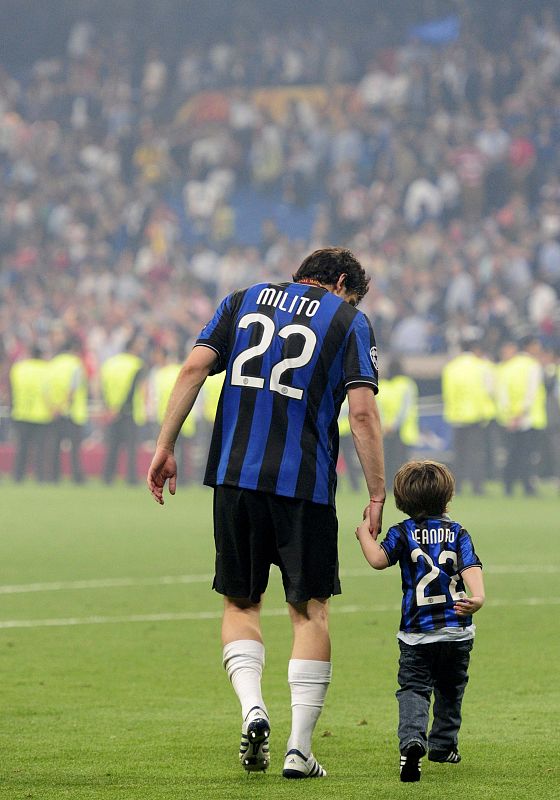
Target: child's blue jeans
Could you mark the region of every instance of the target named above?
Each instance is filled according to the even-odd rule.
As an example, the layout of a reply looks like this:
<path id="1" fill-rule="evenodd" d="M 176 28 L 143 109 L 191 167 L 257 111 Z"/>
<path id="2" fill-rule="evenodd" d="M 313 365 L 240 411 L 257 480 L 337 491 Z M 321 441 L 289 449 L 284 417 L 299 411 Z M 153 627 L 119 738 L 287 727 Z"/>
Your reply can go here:
<path id="1" fill-rule="evenodd" d="M 461 707 L 464 691 L 468 681 L 468 668 L 473 639 L 459 642 L 445 641 L 414 645 L 409 645 L 399 640 L 400 652 L 398 679 L 400 688 L 396 693 L 399 705 L 399 717 L 398 736 L 401 753 L 413 741 L 419 742 L 426 750 L 449 751 L 456 748 L 461 721 Z M 434 699 L 432 728 L 428 736 L 429 711 L 432 692 Z"/>

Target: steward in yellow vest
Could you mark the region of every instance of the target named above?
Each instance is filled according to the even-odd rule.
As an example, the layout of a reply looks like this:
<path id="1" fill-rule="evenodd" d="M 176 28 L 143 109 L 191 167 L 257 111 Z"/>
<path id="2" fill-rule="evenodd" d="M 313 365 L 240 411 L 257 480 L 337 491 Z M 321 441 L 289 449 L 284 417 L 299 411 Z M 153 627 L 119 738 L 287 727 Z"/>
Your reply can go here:
<path id="1" fill-rule="evenodd" d="M 377 399 L 383 428 L 386 480 L 387 488 L 391 488 L 394 475 L 401 465 L 409 459 L 410 449 L 418 444 L 419 438 L 418 405 L 418 388 L 416 382 L 404 373 L 403 366 L 397 358 L 393 358 L 388 366 L 387 377 L 379 380 L 379 394 Z"/>
<path id="2" fill-rule="evenodd" d="M 154 353 L 153 357 L 155 364 L 150 374 L 150 391 L 153 415 L 159 429 L 163 421 L 170 396 L 182 366 L 174 357 L 162 348 L 158 348 Z M 177 462 L 177 475 L 187 484 L 192 476 L 192 445 L 197 429 L 195 413 L 190 413 L 181 428 L 181 439 L 176 440 L 175 455 Z"/>
<path id="3" fill-rule="evenodd" d="M 418 387 L 413 379 L 403 374 L 396 374 L 393 378 L 380 380 L 379 387 L 383 392 L 383 400 L 380 396 L 380 410 L 384 430 L 388 433 L 398 432 L 401 440 L 407 447 L 412 447 L 418 444 L 419 436 L 418 409 Z"/>
<path id="4" fill-rule="evenodd" d="M 538 453 L 541 449 L 539 440 L 547 424 L 546 403 L 546 392 L 542 365 L 535 354 L 541 351 L 539 341 L 532 337 L 528 337 L 521 341 L 521 348 L 513 341 L 504 342 L 501 353 L 502 359 L 496 370 L 496 378 L 497 420 L 502 429 L 503 438 L 507 454 L 503 475 L 503 481 L 506 494 L 510 495 L 517 480 L 521 482 L 526 495 L 532 495 L 536 493 L 534 482 L 534 463 Z"/>
<path id="5" fill-rule="evenodd" d="M 479 341 L 463 342 L 461 353 L 453 358 L 443 367 L 441 379 L 444 418 L 453 428 L 454 469 L 457 493 L 461 492 L 465 481 L 470 481 L 474 494 L 480 495 L 484 492 L 487 468 L 485 433 L 486 427 L 495 416 L 494 385 L 494 372 L 491 362 L 485 358 Z"/>
<path id="6" fill-rule="evenodd" d="M 123 352 L 109 358 L 102 364 L 100 372 L 102 397 L 110 418 L 114 418 L 121 414 L 125 414 L 132 417 L 137 425 L 142 425 L 146 422 L 145 405 L 145 387 L 143 381 L 143 376 L 144 363 L 143 359 L 133 353 Z"/>
<path id="7" fill-rule="evenodd" d="M 161 427 L 169 399 L 182 365 L 179 363 L 172 362 L 156 368 L 153 377 L 153 381 L 154 397 L 156 405 L 156 420 L 159 427 Z M 187 438 L 192 438 L 196 432 L 196 423 L 194 415 L 189 415 L 185 421 L 181 429 L 181 435 Z"/>
<path id="8" fill-rule="evenodd" d="M 31 454 L 34 454 L 34 473 L 37 480 L 44 481 L 47 477 L 46 451 L 49 424 L 53 417 L 48 399 L 48 362 L 43 359 L 41 350 L 37 347 L 33 347 L 29 357 L 18 361 L 11 367 L 9 375 L 11 398 L 11 415 L 16 437 L 16 451 L 13 468 L 13 477 L 15 481 L 21 481 L 26 473 Z"/>
<path id="9" fill-rule="evenodd" d="M 197 428 L 196 435 L 196 446 L 192 449 L 191 474 L 197 480 L 202 480 L 207 459 L 213 430 L 225 377 L 225 371 L 207 376 L 198 396 L 191 414 L 196 421 Z"/>
<path id="10" fill-rule="evenodd" d="M 453 426 L 462 426 L 487 422 L 495 417 L 494 384 L 493 368 L 490 362 L 483 357 L 478 345 L 473 344 L 469 350 L 465 350 L 446 364 L 442 371 L 442 394 L 444 410 L 444 419 Z"/>
<path id="11" fill-rule="evenodd" d="M 541 475 L 552 479 L 557 489 L 560 488 L 560 377 L 559 352 L 557 348 L 549 345 L 543 348 L 541 359 L 546 395 L 546 407 L 547 423 L 546 434 L 543 438 L 543 460 Z"/>
<path id="12" fill-rule="evenodd" d="M 363 487 L 363 475 L 351 434 L 351 430 L 349 418 L 349 404 L 347 396 L 342 404 L 338 420 L 339 440 L 340 450 L 344 459 L 347 476 L 353 491 L 360 491 Z"/>
<path id="13" fill-rule="evenodd" d="M 214 375 L 209 375 L 202 388 L 203 396 L 203 401 L 202 410 L 204 419 L 213 426 L 216 417 L 217 411 L 225 376 L 225 371 Z"/>
<path id="14" fill-rule="evenodd" d="M 498 364 L 497 372 L 497 419 L 501 425 L 511 430 L 527 430 L 531 429 L 542 430 L 546 428 L 547 421 L 546 408 L 546 393 L 544 384 L 542 368 L 539 362 L 526 352 L 518 352 Z"/>
<path id="15" fill-rule="evenodd" d="M 88 382 L 86 372 L 80 355 L 82 343 L 73 339 L 66 342 L 61 352 L 49 361 L 49 401 L 53 415 L 52 430 L 52 479 L 57 482 L 60 477 L 60 448 L 63 441 L 68 439 L 70 446 L 72 476 L 75 483 L 82 483 L 84 478 L 80 460 L 80 450 L 84 429 L 88 419 Z"/>
<path id="16" fill-rule="evenodd" d="M 103 475 L 105 483 L 111 483 L 115 476 L 120 448 L 123 447 L 127 453 L 127 480 L 131 485 L 138 482 L 136 463 L 139 429 L 146 421 L 146 394 L 145 365 L 143 355 L 146 344 L 144 337 L 137 335 L 131 339 L 125 351 L 109 358 L 102 364 L 100 372 L 102 397 L 108 413 L 107 440 L 107 453 Z"/>

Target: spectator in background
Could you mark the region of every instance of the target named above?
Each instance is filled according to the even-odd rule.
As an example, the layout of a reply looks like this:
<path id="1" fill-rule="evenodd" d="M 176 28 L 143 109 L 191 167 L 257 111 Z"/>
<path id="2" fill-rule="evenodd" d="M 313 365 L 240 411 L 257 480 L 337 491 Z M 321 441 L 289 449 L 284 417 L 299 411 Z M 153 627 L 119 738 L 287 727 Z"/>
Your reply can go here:
<path id="1" fill-rule="evenodd" d="M 49 365 L 39 346 L 32 346 L 26 356 L 14 363 L 10 370 L 11 406 L 11 418 L 14 424 L 17 442 L 13 470 L 13 479 L 18 482 L 23 480 L 33 455 L 34 473 L 35 479 L 43 483 L 47 478 L 47 447 L 49 426 L 53 418 L 48 396 L 48 373 Z"/>
<path id="2" fill-rule="evenodd" d="M 414 380 L 407 376 L 399 359 L 393 356 L 389 362 L 386 372 L 386 378 L 380 379 L 379 388 L 379 406 L 383 432 L 386 482 L 387 488 L 392 489 L 394 475 L 397 471 L 410 457 L 411 451 L 419 442 L 418 395 L 418 388 Z"/>
<path id="3" fill-rule="evenodd" d="M 452 318 L 454 314 L 460 311 L 464 311 L 470 316 L 474 310 L 476 295 L 475 281 L 458 258 L 454 258 L 451 262 L 450 269 L 450 273 L 444 301 L 444 306 L 448 318 Z"/>
<path id="4" fill-rule="evenodd" d="M 152 412 L 149 416 L 156 422 L 159 430 L 164 418 L 170 395 L 181 368 L 181 363 L 176 355 L 159 346 L 155 348 L 152 354 L 152 367 L 149 373 L 147 384 L 148 405 Z M 192 446 L 197 430 L 197 421 L 193 413 L 185 422 L 181 429 L 176 451 L 178 477 L 181 482 L 188 483 L 192 474 Z"/>
<path id="5" fill-rule="evenodd" d="M 520 481 L 526 497 L 537 494 L 534 482 L 535 468 L 535 459 L 538 447 L 537 432 L 546 428 L 546 394 L 541 363 L 527 351 L 533 340 L 528 336 L 522 343 L 522 349 L 513 341 L 508 341 L 502 346 L 501 360 L 496 369 L 496 395 L 497 421 L 501 425 L 506 449 L 506 461 L 503 474 L 503 484 L 506 495 L 512 495 L 515 484 Z"/>
<path id="6" fill-rule="evenodd" d="M 352 491 L 356 492 L 360 490 L 363 482 L 363 475 L 359 461 L 356 452 L 353 440 L 349 417 L 349 408 L 348 399 L 346 398 L 341 407 L 338 424 L 340 451 L 344 460 L 345 474 L 348 479 Z M 385 473 L 387 476 L 387 468 Z"/>
<path id="7" fill-rule="evenodd" d="M 59 352 L 49 361 L 48 380 L 48 398 L 53 416 L 53 420 L 51 424 L 52 472 L 50 477 L 56 482 L 60 479 L 60 448 L 63 441 L 69 441 L 70 447 L 72 479 L 76 483 L 83 483 L 84 479 L 80 456 L 80 451 L 84 428 L 88 420 L 88 381 L 81 357 L 82 345 L 78 339 L 66 339 Z"/>
<path id="8" fill-rule="evenodd" d="M 484 358 L 480 341 L 463 342 L 461 353 L 449 361 L 442 369 L 442 391 L 444 418 L 453 428 L 453 448 L 455 455 L 454 469 L 457 493 L 461 493 L 466 481 L 470 482 L 474 494 L 479 495 L 483 494 L 486 475 L 485 441 L 486 427 L 494 415 L 494 385 L 492 369 Z"/>
<path id="9" fill-rule="evenodd" d="M 106 425 L 107 453 L 103 473 L 103 480 L 108 484 L 113 482 L 117 468 L 117 461 L 121 447 L 125 448 L 127 455 L 127 480 L 130 485 L 138 482 L 136 459 L 138 443 L 138 428 L 145 423 L 145 364 L 143 358 L 146 342 L 143 336 L 135 334 L 126 346 L 124 351 L 109 358 L 103 363 L 100 371 L 102 395 L 106 410 Z"/>
<path id="10" fill-rule="evenodd" d="M 476 137 L 476 145 L 485 160 L 485 186 L 486 210 L 491 211 L 503 206 L 507 196 L 507 159 L 510 142 L 510 136 L 501 126 L 498 118 L 493 115 L 486 118 L 482 128 Z"/>
<path id="11" fill-rule="evenodd" d="M 560 351 L 546 346 L 542 352 L 543 374 L 546 397 L 546 404 L 547 426 L 543 450 L 543 460 L 541 475 L 552 479 L 557 490 L 560 490 Z"/>
<path id="12" fill-rule="evenodd" d="M 410 183 L 405 196 L 403 208 L 404 217 L 410 227 L 414 227 L 423 221 L 429 218 L 439 218 L 443 210 L 443 198 L 441 190 L 437 184 L 429 180 L 427 174 L 423 174 L 415 180 Z"/>

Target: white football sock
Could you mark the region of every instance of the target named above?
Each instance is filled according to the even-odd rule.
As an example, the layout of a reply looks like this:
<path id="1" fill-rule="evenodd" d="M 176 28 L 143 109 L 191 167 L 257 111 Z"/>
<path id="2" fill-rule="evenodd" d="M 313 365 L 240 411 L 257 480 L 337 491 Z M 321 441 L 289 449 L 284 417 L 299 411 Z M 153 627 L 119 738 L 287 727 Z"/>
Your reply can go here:
<path id="1" fill-rule="evenodd" d="M 261 688 L 261 680 L 265 659 L 264 644 L 255 640 L 238 640 L 223 646 L 223 664 L 241 705 L 243 719 L 245 719 L 253 707 L 258 706 L 267 714 L 266 707 L 263 700 Z"/>
<path id="2" fill-rule="evenodd" d="M 292 719 L 292 728 L 286 751 L 297 749 L 306 757 L 310 756 L 312 734 L 323 707 L 324 701 L 331 678 L 332 666 L 331 662 L 297 659 L 290 659 L 288 669 L 288 681 L 291 691 Z"/>

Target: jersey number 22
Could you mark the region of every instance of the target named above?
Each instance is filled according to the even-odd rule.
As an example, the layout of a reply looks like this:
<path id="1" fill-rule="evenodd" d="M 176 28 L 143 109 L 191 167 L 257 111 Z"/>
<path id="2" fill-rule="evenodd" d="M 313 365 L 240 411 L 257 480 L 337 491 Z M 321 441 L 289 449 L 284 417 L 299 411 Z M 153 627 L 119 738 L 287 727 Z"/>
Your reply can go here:
<path id="1" fill-rule="evenodd" d="M 260 324 L 262 328 L 262 335 L 259 343 L 248 348 L 238 354 L 232 364 L 231 379 L 231 385 L 263 389 L 265 382 L 264 378 L 242 374 L 242 367 L 248 361 L 265 353 L 271 345 L 276 334 L 286 340 L 291 336 L 298 335 L 303 337 L 304 343 L 301 353 L 297 356 L 283 359 L 274 365 L 270 373 L 269 384 L 270 390 L 280 393 L 285 396 L 300 400 L 303 396 L 303 389 L 292 387 L 281 382 L 282 375 L 287 370 L 305 366 L 312 358 L 317 340 L 316 334 L 310 328 L 297 324 L 289 324 L 276 331 L 275 323 L 268 317 L 259 313 L 250 313 L 243 316 L 239 321 L 238 326 L 245 329 L 254 324 Z"/>

